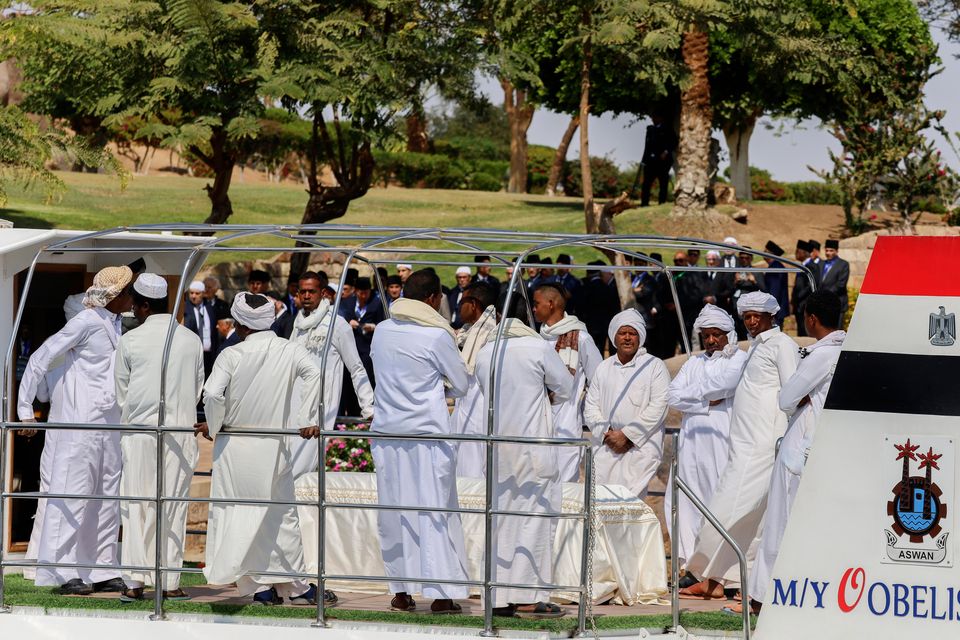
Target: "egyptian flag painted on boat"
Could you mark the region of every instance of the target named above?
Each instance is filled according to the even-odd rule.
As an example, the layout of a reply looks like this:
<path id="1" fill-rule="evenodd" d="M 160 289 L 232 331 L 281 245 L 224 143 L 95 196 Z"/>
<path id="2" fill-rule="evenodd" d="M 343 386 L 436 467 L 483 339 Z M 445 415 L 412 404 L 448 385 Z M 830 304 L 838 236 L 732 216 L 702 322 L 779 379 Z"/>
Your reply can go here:
<path id="1" fill-rule="evenodd" d="M 960 435 L 960 350 L 956 319 L 960 312 L 960 237 L 891 237 L 877 239 L 797 494 L 757 628 L 757 637 L 768 639 L 795 638 L 956 638 L 960 630 L 960 564 L 957 560 L 956 510 L 960 505 L 957 494 L 957 442 Z"/>

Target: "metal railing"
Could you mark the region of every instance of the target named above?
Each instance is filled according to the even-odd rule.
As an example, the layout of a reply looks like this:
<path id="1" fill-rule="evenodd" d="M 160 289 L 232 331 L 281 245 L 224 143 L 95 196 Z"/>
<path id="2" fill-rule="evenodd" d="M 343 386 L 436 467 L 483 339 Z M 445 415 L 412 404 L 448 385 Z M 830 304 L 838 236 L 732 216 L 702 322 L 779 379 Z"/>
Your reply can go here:
<path id="1" fill-rule="evenodd" d="M 463 261 L 438 259 L 433 256 L 491 255 L 498 265 L 514 267 L 503 308 L 509 310 L 518 291 L 531 319 L 533 315 L 527 286 L 521 286 L 523 269 L 558 265 L 526 262 L 531 254 L 565 247 L 593 249 L 618 258 L 613 265 L 570 264 L 562 268 L 614 272 L 657 271 L 665 274 L 671 300 L 675 306 L 684 351 L 691 354 L 691 341 L 686 329 L 674 274 L 687 271 L 744 272 L 761 273 L 794 272 L 804 276 L 816 287 L 811 272 L 798 263 L 761 252 L 698 239 L 651 236 L 595 236 L 579 234 L 517 232 L 482 229 L 417 229 L 339 225 L 245 225 L 157 224 L 104 230 L 55 243 L 39 250 L 27 272 L 9 344 L 5 354 L 2 380 L 4 416 L 11 410 L 9 377 L 17 337 L 38 262 L 44 254 L 99 253 L 186 253 L 162 355 L 158 425 L 42 423 L 29 425 L 39 430 L 87 430 L 154 434 L 156 445 L 156 496 L 119 496 L 8 492 L 6 478 L 7 441 L 11 430 L 22 428 L 21 422 L 0 421 L 0 523 L 4 523 L 6 500 L 33 498 L 154 502 L 156 513 L 154 566 L 132 567 L 7 560 L 5 544 L 0 544 L 0 612 L 5 612 L 3 567 L 34 567 L 111 568 L 119 570 L 153 572 L 155 585 L 153 620 L 164 620 L 163 577 L 166 573 L 200 573 L 198 569 L 167 566 L 164 562 L 164 504 L 183 503 L 308 506 L 318 508 L 318 569 L 316 573 L 248 572 L 254 575 L 317 580 L 318 598 L 315 626 L 326 626 L 326 607 L 322 596 L 327 579 L 390 582 L 421 582 L 482 587 L 484 594 L 484 625 L 481 636 L 494 636 L 492 593 L 495 588 L 529 588 L 578 592 L 578 635 L 584 636 L 590 587 L 589 562 L 593 509 L 593 454 L 588 439 L 536 438 L 497 435 L 495 393 L 488 400 L 486 435 L 455 434 L 437 435 L 351 432 L 350 437 L 393 440 L 483 442 L 486 448 L 486 503 L 484 509 L 428 508 L 420 506 L 329 503 L 326 498 L 326 471 L 322 456 L 327 438 L 343 437 L 344 432 L 324 429 L 319 436 L 320 459 L 318 500 L 314 502 L 177 497 L 164 494 L 164 434 L 192 432 L 190 428 L 166 426 L 166 376 L 176 321 L 188 282 L 207 256 L 224 251 L 309 253 L 316 250 L 345 256 L 333 309 L 339 308 L 348 269 L 355 260 L 373 267 L 373 276 L 382 299 L 387 300 L 386 289 L 376 266 L 404 263 L 443 266 L 460 266 Z M 325 572 L 325 521 L 327 509 L 400 510 L 484 515 L 484 580 L 426 579 L 422 576 L 388 576 L 336 575 Z M 583 507 L 578 513 L 524 513 L 495 509 L 494 445 L 515 444 L 580 447 L 586 449 Z M 512 584 L 495 581 L 493 557 L 494 517 L 578 518 L 583 522 L 580 585 Z M 781 260 L 783 267 L 700 267 L 670 266 L 651 257 L 649 248 L 714 250 L 745 252 L 753 256 Z M 189 247 L 153 246 L 146 240 L 132 246 L 97 246 L 98 241 L 125 232 L 223 233 Z M 674 532 L 676 528 L 677 491 L 682 491 L 734 547 L 741 562 L 742 587 L 745 601 L 744 634 L 749 639 L 749 612 L 744 555 L 722 527 L 679 477 L 674 473 Z M 505 324 L 500 322 L 495 336 L 489 383 L 492 389 L 498 388 Z M 223 429 L 221 433 L 251 437 L 299 435 L 296 429 Z M 231 242 L 263 236 L 297 242 L 295 246 L 233 246 Z M 331 340 L 326 340 L 321 354 L 320 417 L 325 416 L 324 392 Z M 676 539 L 673 535 L 673 623 L 679 625 Z M 414 242 L 439 242 L 451 245 L 451 249 L 397 247 L 389 245 Z M 429 259 L 389 258 L 396 254 L 429 255 Z M 504 250 L 502 246 L 519 246 L 521 250 Z M 629 258 L 643 264 L 627 264 Z"/>

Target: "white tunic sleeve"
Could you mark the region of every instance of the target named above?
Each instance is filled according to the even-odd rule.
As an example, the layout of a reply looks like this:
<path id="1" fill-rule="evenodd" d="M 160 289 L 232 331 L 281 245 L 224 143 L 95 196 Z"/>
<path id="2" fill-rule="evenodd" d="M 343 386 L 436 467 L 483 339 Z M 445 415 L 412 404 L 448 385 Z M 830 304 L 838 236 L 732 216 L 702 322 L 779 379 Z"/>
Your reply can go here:
<path id="1" fill-rule="evenodd" d="M 692 358 L 684 363 L 677 375 L 669 385 L 667 393 L 667 401 L 670 407 L 683 413 L 701 415 L 707 415 L 709 411 L 709 402 L 704 399 L 699 382 L 699 376 L 691 375 L 697 364 Z"/>
<path id="2" fill-rule="evenodd" d="M 46 375 L 49 370 L 51 362 L 83 341 L 88 331 L 88 326 L 82 316 L 78 315 L 72 319 L 58 332 L 46 340 L 30 357 L 21 380 L 18 396 L 18 416 L 20 420 L 30 420 L 34 419 L 33 403 L 41 379 Z"/>
<path id="3" fill-rule="evenodd" d="M 300 345 L 294 344 L 294 356 L 297 360 L 296 375 L 302 380 L 301 391 L 301 402 L 296 424 L 300 428 L 311 426 L 320 426 L 322 422 L 319 414 L 320 394 L 320 382 L 322 375 L 322 371 L 315 358 L 307 349 Z"/>
<path id="4" fill-rule="evenodd" d="M 591 337 L 587 333 L 582 332 L 579 346 L 581 363 L 587 379 L 588 385 L 593 379 L 597 369 L 604 359 L 602 355 Z"/>
<path id="5" fill-rule="evenodd" d="M 547 389 L 554 393 L 554 403 L 564 402 L 569 399 L 573 384 L 573 377 L 550 342 L 543 341 L 543 347 L 544 379 Z"/>
<path id="6" fill-rule="evenodd" d="M 223 425 L 226 408 L 226 400 L 225 395 L 236 367 L 236 356 L 237 350 L 227 349 L 219 354 L 212 368 L 210 375 L 206 381 L 203 390 L 204 411 L 210 436 L 215 436 Z"/>
<path id="7" fill-rule="evenodd" d="M 126 400 L 130 377 L 130 367 L 125 348 L 126 341 L 121 338 L 118 343 L 115 359 L 114 375 L 116 390 L 116 401 L 118 406 L 122 409 L 126 404 Z"/>
<path id="8" fill-rule="evenodd" d="M 447 395 L 454 398 L 463 397 L 467 392 L 469 385 L 469 374 L 454 340 L 444 332 L 435 342 L 433 350 L 436 360 L 436 364 L 441 374 L 450 384 Z"/>
<path id="9" fill-rule="evenodd" d="M 369 419 L 373 414 L 374 394 L 367 373 L 359 356 L 353 333 L 348 323 L 338 314 L 335 318 L 333 337 L 334 342 L 332 346 L 336 348 L 351 377 L 352 383 L 360 406 L 362 418 Z"/>
<path id="10" fill-rule="evenodd" d="M 794 373 L 782 386 L 779 396 L 779 405 L 781 410 L 788 414 L 793 414 L 802 400 L 813 392 L 831 373 L 832 354 L 826 349 L 818 349 L 811 352 L 807 357 L 802 360 Z"/>
<path id="11" fill-rule="evenodd" d="M 700 381 L 702 396 L 706 401 L 722 400 L 733 396 L 741 379 L 744 369 L 750 357 L 737 354 L 729 358 L 725 358 L 720 366 L 714 367 L 704 367 Z"/>
<path id="12" fill-rule="evenodd" d="M 583 410 L 584 420 L 591 432 L 593 439 L 595 440 L 602 435 L 609 423 L 605 418 L 601 408 L 601 390 L 606 384 L 604 373 L 608 370 L 606 366 L 598 367 L 587 391 Z"/>
<path id="13" fill-rule="evenodd" d="M 623 434 L 632 441 L 635 445 L 640 446 L 649 439 L 649 433 L 658 428 L 662 423 L 667 411 L 667 397 L 670 380 L 669 372 L 663 362 L 658 359 L 654 359 L 650 366 L 652 370 L 649 376 L 649 383 L 650 387 L 649 400 L 632 424 L 623 428 Z"/>

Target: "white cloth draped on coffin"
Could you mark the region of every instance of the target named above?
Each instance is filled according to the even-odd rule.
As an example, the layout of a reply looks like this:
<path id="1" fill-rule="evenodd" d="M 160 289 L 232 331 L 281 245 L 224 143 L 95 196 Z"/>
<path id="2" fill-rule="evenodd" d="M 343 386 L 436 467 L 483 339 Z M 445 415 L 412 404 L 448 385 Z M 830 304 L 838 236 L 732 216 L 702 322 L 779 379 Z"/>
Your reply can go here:
<path id="1" fill-rule="evenodd" d="M 616 485 L 599 485 L 596 490 L 597 536 L 594 559 L 594 603 L 609 600 L 625 605 L 660 603 L 667 593 L 666 564 L 659 521 L 652 509 L 627 489 Z M 386 576 L 378 542 L 376 510 L 327 508 L 325 568 L 329 574 Z M 575 585 L 580 582 L 581 526 L 577 519 L 558 520 L 554 549 L 554 584 Z M 353 503 L 378 504 L 375 473 L 328 473 L 325 478 L 328 503 Z M 462 519 L 466 545 L 467 567 L 470 580 L 483 580 L 484 532 L 482 515 L 463 514 Z M 317 571 L 318 540 L 317 535 L 318 509 L 301 505 L 298 509 L 304 546 L 304 559 L 308 573 Z M 457 481 L 460 508 L 482 509 L 485 505 L 485 483 L 481 480 L 460 477 Z M 329 580 L 326 587 L 355 593 L 386 594 L 385 582 Z M 296 480 L 296 500 L 301 501 L 318 501 L 318 473 L 307 473 Z M 582 509 L 583 484 L 565 483 L 563 487 L 562 512 L 573 513 Z M 574 601 L 578 594 L 570 592 L 554 592 L 554 599 Z M 480 589 L 472 588 L 470 593 L 480 593 Z"/>

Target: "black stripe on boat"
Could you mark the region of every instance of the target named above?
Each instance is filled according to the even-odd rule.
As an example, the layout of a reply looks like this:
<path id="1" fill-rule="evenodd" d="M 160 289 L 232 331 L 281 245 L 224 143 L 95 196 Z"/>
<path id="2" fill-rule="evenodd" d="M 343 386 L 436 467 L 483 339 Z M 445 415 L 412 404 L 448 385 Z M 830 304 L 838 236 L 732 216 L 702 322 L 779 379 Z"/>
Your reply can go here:
<path id="1" fill-rule="evenodd" d="M 960 357 L 853 351 L 843 351 L 840 356 L 825 404 L 825 409 L 838 410 L 949 416 L 960 416 Z"/>

